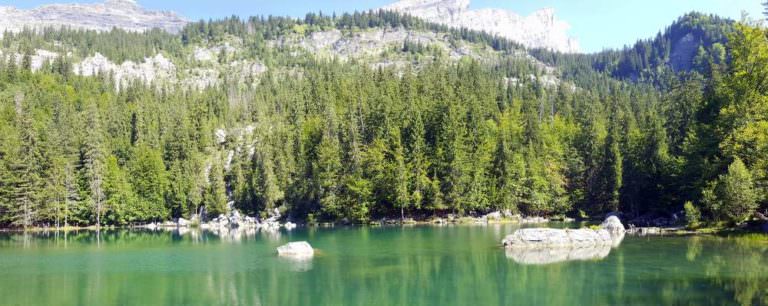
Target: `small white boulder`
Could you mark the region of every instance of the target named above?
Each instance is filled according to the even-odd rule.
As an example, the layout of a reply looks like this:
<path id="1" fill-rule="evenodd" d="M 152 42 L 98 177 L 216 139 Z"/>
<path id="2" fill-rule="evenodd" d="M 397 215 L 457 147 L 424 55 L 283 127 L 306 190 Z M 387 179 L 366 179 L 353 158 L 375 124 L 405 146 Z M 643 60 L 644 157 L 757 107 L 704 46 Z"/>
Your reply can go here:
<path id="1" fill-rule="evenodd" d="M 304 240 L 300 242 L 291 242 L 285 245 L 278 247 L 277 250 L 279 256 L 289 257 L 296 258 L 310 258 L 314 256 L 314 250 L 310 244 Z"/>

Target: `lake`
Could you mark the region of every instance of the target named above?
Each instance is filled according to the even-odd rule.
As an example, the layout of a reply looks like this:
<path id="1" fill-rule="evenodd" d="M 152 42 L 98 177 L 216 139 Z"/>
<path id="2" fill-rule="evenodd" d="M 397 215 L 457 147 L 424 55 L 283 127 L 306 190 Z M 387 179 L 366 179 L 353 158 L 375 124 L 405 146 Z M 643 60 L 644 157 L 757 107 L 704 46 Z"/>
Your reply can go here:
<path id="1" fill-rule="evenodd" d="M 146 232 L 121 230 L 39 234 L 0 233 L 0 305 L 490 305 L 768 305 L 768 243 L 730 238 L 708 237 L 646 237 L 626 236 L 618 247 L 608 250 L 602 259 L 563 261 L 546 264 L 529 262 L 508 254 L 499 245 L 501 238 L 517 229 L 517 225 L 491 225 L 487 226 L 454 226 L 302 228 L 274 233 L 248 233 L 220 236 L 207 232 Z M 318 251 L 313 260 L 301 261 L 279 258 L 275 250 L 281 243 L 308 240 Z"/>

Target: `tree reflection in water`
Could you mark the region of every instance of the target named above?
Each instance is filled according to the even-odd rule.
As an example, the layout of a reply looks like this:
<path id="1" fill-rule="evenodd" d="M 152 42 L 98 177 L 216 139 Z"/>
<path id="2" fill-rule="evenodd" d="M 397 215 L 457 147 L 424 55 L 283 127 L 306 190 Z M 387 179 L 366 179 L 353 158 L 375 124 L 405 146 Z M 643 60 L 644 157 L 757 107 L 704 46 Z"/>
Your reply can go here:
<path id="1" fill-rule="evenodd" d="M 95 305 L 118 304 L 147 305 L 368 305 L 552 305 L 575 304 L 589 305 L 670 304 L 695 305 L 768 305 L 768 246 L 763 242 L 745 242 L 737 238 L 697 237 L 626 237 L 621 245 L 595 257 L 568 255 L 588 259 L 536 265 L 521 264 L 509 259 L 497 245 L 502 236 L 513 231 L 513 227 L 445 227 L 304 229 L 276 234 L 257 233 L 238 235 L 194 231 L 186 232 L 102 231 L 99 238 L 92 232 L 25 234 L 0 234 L 0 296 L 6 305 Z M 299 262 L 278 258 L 274 249 L 285 242 L 307 240 L 323 252 L 310 261 Z"/>

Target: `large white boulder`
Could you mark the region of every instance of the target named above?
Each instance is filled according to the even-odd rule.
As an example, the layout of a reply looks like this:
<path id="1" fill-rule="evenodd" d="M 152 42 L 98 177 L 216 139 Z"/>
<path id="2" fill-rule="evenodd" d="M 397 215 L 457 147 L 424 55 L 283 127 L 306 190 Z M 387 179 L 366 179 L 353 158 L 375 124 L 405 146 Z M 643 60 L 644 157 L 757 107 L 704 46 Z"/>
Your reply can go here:
<path id="1" fill-rule="evenodd" d="M 502 240 L 502 244 L 507 248 L 537 248 L 560 247 L 584 247 L 602 245 L 611 245 L 612 241 L 610 233 L 606 230 L 576 229 L 527 228 L 529 229 L 521 229 L 506 237 Z"/>
<path id="2" fill-rule="evenodd" d="M 304 240 L 300 242 L 291 242 L 285 245 L 281 246 L 277 248 L 278 255 L 281 256 L 295 258 L 310 258 L 314 256 L 314 250 L 310 244 Z"/>
<path id="3" fill-rule="evenodd" d="M 605 219 L 603 223 L 600 226 L 600 228 L 605 230 L 611 233 L 621 233 L 625 232 L 625 228 L 617 216 L 609 216 L 609 217 Z"/>
<path id="4" fill-rule="evenodd" d="M 540 228 L 519 229 L 504 239 L 502 243 L 505 247 L 507 257 L 521 264 L 534 264 L 538 265 L 577 260 L 593 260 L 605 258 L 610 252 L 611 248 L 621 242 L 621 237 L 616 237 L 606 230 L 602 229 L 562 229 Z"/>

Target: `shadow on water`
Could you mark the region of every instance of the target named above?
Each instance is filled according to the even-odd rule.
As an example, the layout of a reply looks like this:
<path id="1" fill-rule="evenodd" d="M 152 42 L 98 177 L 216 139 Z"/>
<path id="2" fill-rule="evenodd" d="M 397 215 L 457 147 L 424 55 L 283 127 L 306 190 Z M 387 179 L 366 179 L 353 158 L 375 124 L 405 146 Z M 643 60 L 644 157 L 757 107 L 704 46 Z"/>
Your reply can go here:
<path id="1" fill-rule="evenodd" d="M 592 305 L 768 305 L 768 245 L 720 237 L 626 237 L 618 247 L 595 253 L 576 251 L 567 253 L 566 258 L 573 261 L 559 261 L 558 254 L 516 254 L 524 261 L 548 261 L 546 265 L 522 264 L 508 258 L 505 250 L 498 247 L 498 241 L 518 227 L 508 225 L 493 226 L 401 227 L 370 228 L 300 229 L 291 232 L 243 234 L 200 232 L 160 232 L 109 230 L 96 234 L 90 231 L 40 234 L 0 233 L 0 293 L 3 305 L 104 305 L 111 304 L 156 305 L 559 305 L 569 304 Z M 284 242 L 306 240 L 322 252 L 310 260 L 298 261 L 279 258 L 274 249 Z"/>

